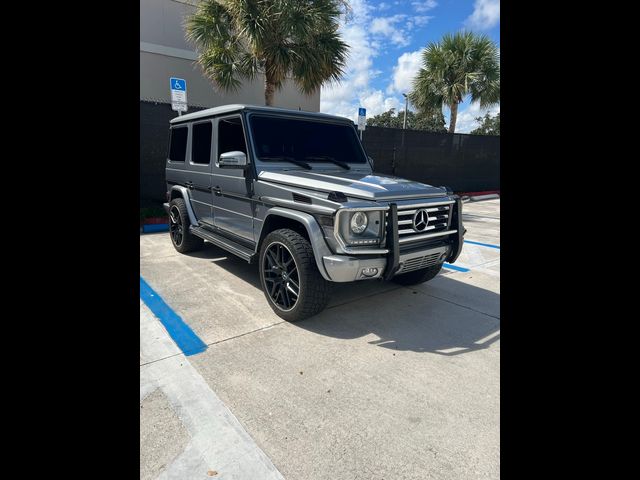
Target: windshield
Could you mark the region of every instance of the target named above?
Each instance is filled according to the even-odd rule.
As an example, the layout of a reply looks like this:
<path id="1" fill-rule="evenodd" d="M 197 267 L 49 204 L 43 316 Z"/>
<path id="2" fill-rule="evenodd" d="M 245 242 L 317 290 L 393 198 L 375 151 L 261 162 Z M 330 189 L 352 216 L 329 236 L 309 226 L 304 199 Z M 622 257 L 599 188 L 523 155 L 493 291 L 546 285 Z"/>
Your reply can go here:
<path id="1" fill-rule="evenodd" d="M 366 164 L 367 160 L 360 145 L 354 128 L 346 124 L 338 124 L 302 119 L 295 119 L 270 116 L 251 115 L 250 122 L 255 149 L 259 161 L 266 162 L 272 161 L 283 162 L 288 162 L 304 168 L 310 168 L 315 164 L 328 162 L 343 168 L 349 169 L 349 164 Z"/>

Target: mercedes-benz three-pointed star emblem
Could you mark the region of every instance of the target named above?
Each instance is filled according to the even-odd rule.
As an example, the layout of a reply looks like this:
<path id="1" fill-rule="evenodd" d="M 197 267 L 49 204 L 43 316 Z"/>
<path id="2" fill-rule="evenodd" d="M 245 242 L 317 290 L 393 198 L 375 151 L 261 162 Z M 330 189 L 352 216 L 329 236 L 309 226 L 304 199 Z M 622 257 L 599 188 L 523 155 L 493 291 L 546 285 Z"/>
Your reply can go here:
<path id="1" fill-rule="evenodd" d="M 425 209 L 420 209 L 416 211 L 413 217 L 413 229 L 418 232 L 424 231 L 427 227 L 429 222 L 428 213 Z"/>

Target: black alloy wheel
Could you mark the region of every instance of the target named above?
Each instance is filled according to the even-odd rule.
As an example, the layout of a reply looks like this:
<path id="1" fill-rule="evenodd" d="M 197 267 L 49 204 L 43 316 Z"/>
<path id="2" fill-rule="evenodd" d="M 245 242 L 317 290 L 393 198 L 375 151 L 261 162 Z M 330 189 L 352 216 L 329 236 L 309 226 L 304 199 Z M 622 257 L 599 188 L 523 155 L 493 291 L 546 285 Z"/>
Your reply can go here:
<path id="1" fill-rule="evenodd" d="M 294 257 L 284 244 L 277 242 L 272 242 L 266 249 L 263 259 L 262 267 L 267 293 L 275 305 L 281 310 L 288 311 L 294 308 L 300 295 L 300 283 L 299 272 Z"/>
<path id="2" fill-rule="evenodd" d="M 169 213 L 170 221 L 170 234 L 174 244 L 177 248 L 181 246 L 184 239 L 184 228 L 178 207 L 177 205 L 172 205 Z"/>

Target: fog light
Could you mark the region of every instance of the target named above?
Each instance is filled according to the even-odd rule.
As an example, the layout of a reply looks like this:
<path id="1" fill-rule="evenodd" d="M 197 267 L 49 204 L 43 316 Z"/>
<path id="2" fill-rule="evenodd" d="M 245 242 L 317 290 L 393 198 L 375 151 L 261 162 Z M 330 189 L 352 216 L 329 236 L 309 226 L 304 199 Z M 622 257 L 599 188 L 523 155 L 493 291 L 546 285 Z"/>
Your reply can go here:
<path id="1" fill-rule="evenodd" d="M 370 277 L 375 276 L 378 272 L 378 268 L 372 267 L 367 267 L 362 269 L 362 275 L 366 277 Z"/>

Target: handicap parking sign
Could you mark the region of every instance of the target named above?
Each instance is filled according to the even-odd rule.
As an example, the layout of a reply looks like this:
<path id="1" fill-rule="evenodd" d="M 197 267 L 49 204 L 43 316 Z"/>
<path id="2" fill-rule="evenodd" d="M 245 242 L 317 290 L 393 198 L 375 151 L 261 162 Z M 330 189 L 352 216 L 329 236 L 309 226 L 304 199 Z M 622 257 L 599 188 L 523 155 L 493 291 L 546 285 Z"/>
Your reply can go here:
<path id="1" fill-rule="evenodd" d="M 172 77 L 170 79 L 171 90 L 178 90 L 186 92 L 186 81 L 183 79 Z"/>
<path id="2" fill-rule="evenodd" d="M 172 109 L 180 112 L 187 111 L 187 103 L 186 80 L 179 78 L 174 77 L 170 77 L 170 86 Z"/>

